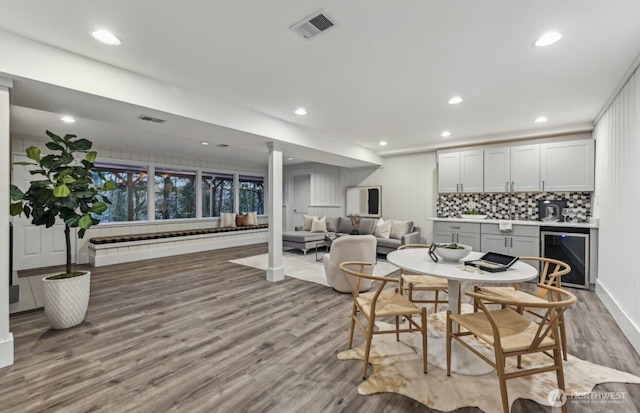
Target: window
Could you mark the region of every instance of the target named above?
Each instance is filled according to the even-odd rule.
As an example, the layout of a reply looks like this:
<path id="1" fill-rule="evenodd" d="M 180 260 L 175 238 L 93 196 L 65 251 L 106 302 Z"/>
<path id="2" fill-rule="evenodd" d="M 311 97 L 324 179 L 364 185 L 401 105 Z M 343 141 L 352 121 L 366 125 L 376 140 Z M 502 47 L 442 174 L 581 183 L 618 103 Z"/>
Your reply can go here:
<path id="1" fill-rule="evenodd" d="M 196 217 L 196 201 L 195 172 L 164 169 L 157 168 L 155 172 L 154 182 L 155 194 L 155 219 L 169 219 L 192 218 Z"/>
<path id="2" fill-rule="evenodd" d="M 240 175 L 239 180 L 239 213 L 243 214 L 249 212 L 256 212 L 260 215 L 264 214 L 264 177 L 246 176 Z"/>
<path id="3" fill-rule="evenodd" d="M 115 189 L 108 191 L 101 191 L 100 194 L 106 196 L 111 202 L 106 211 L 101 215 L 100 220 L 104 222 L 140 221 L 148 219 L 147 212 L 147 172 L 146 168 L 140 167 L 115 165 L 109 164 L 95 164 L 102 174 L 94 173 L 93 177 L 95 184 L 100 186 L 105 183 L 102 178 L 113 181 L 116 185 Z"/>
<path id="4" fill-rule="evenodd" d="M 201 186 L 202 192 L 202 217 L 219 217 L 221 212 L 234 212 L 234 192 L 233 187 L 234 177 L 230 174 L 221 174 L 203 173 Z"/>

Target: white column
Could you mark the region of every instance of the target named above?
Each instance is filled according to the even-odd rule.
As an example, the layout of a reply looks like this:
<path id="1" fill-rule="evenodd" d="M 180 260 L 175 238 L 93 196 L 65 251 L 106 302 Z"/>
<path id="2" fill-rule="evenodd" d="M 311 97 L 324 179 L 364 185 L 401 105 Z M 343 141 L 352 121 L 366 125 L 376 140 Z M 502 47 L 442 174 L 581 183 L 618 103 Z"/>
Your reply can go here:
<path id="1" fill-rule="evenodd" d="M 268 281 L 280 281 L 284 279 L 284 269 L 282 259 L 282 253 L 283 249 L 282 240 L 282 214 L 283 180 L 283 156 L 282 149 L 276 146 L 272 141 L 267 144 L 269 150 L 268 165 L 268 213 L 269 235 L 268 239 L 269 245 L 269 256 L 266 277 Z"/>
<path id="2" fill-rule="evenodd" d="M 10 216 L 9 212 L 10 198 L 9 194 L 10 176 L 10 131 L 9 127 L 10 111 L 10 100 L 9 91 L 12 86 L 12 80 L 0 77 L 0 368 L 14 364 L 14 349 L 13 336 L 9 329 L 9 277 L 11 277 L 8 266 L 9 260 L 9 232 Z"/>

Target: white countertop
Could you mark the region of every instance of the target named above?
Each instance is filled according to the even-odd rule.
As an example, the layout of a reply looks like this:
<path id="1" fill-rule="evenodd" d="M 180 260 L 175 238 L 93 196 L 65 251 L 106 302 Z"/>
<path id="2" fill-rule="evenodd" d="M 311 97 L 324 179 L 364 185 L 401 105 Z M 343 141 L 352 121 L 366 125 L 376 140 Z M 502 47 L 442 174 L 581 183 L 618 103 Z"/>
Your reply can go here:
<path id="1" fill-rule="evenodd" d="M 509 221 L 514 225 L 543 226 L 562 227 L 585 228 L 598 228 L 598 221 L 592 219 L 591 222 L 585 223 L 559 222 L 534 221 L 532 220 L 528 221 L 522 220 L 510 220 L 488 219 L 473 219 L 451 218 L 446 218 L 435 217 L 431 218 L 428 218 L 434 221 L 461 223 L 461 222 L 470 223 L 499 224 L 500 222 Z"/>

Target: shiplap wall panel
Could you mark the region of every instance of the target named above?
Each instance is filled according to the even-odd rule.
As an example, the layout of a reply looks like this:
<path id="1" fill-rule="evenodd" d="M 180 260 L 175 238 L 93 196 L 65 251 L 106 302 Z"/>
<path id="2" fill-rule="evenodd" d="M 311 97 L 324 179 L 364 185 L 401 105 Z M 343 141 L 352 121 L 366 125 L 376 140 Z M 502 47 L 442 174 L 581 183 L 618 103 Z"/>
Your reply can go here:
<path id="1" fill-rule="evenodd" d="M 596 125 L 594 132 L 596 143 L 596 188 L 594 202 L 594 216 L 600 219 L 599 230 L 599 254 L 598 282 L 618 308 L 609 309 L 636 348 L 639 350 L 640 326 L 640 268 L 637 262 L 638 234 L 640 234 L 640 186 L 638 179 L 640 171 L 640 75 L 637 71 L 631 78 Z"/>

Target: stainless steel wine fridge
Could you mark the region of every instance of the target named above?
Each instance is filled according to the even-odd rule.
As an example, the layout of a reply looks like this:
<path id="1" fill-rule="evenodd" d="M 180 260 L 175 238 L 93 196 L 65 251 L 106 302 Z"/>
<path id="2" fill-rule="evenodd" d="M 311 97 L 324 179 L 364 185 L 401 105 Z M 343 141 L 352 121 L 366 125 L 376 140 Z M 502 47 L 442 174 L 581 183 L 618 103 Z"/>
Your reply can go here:
<path id="1" fill-rule="evenodd" d="M 541 253 L 542 257 L 552 258 L 565 262 L 571 266 L 571 271 L 562 277 L 561 282 L 563 286 L 567 286 L 579 288 L 588 289 L 590 281 L 589 277 L 590 259 L 590 242 L 589 229 L 582 228 L 560 227 L 541 227 Z"/>

